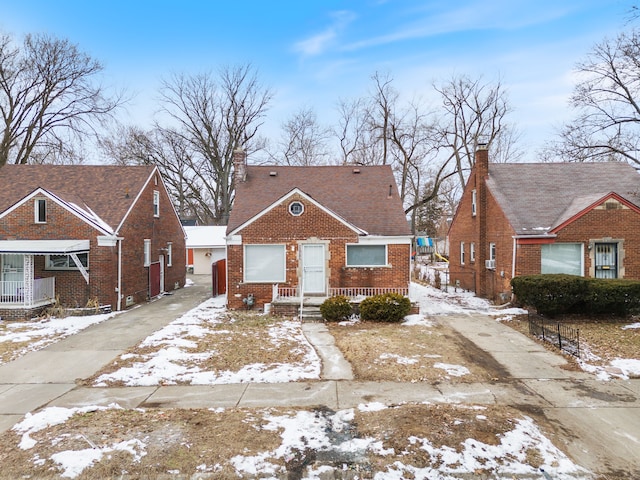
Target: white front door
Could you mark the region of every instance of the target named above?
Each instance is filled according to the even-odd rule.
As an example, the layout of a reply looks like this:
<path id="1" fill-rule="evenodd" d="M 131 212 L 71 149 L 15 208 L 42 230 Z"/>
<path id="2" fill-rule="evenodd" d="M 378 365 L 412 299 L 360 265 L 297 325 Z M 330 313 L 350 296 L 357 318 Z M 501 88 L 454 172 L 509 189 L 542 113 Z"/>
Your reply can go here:
<path id="1" fill-rule="evenodd" d="M 326 294 L 325 283 L 325 248 L 324 244 L 303 244 L 302 249 L 303 290 L 303 294 Z"/>

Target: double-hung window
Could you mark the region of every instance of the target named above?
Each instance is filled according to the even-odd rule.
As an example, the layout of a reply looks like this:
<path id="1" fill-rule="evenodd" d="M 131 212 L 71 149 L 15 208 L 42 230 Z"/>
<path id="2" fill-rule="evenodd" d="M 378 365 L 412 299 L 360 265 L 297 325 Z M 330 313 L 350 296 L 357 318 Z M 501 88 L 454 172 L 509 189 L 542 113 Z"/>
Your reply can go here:
<path id="1" fill-rule="evenodd" d="M 34 219 L 35 223 L 42 224 L 46 223 L 47 219 L 46 204 L 46 199 L 40 198 L 42 199 L 35 199 L 34 206 Z"/>
<path id="2" fill-rule="evenodd" d="M 471 210 L 472 216 L 476 216 L 477 210 L 477 192 L 474 188 L 474 190 L 472 190 L 472 197 Z"/>
<path id="3" fill-rule="evenodd" d="M 159 217 L 160 215 L 159 208 L 160 210 L 160 192 L 155 190 L 153 192 L 153 211 L 154 217 Z"/>
<path id="4" fill-rule="evenodd" d="M 387 266 L 387 250 L 386 245 L 371 245 L 353 244 L 346 246 L 346 266 L 351 267 L 364 267 Z"/>
<path id="5" fill-rule="evenodd" d="M 476 243 L 472 242 L 470 244 L 470 261 L 471 263 L 475 262 L 475 244 Z"/>
<path id="6" fill-rule="evenodd" d="M 172 242 L 168 242 L 167 245 L 167 266 L 170 267 L 171 267 L 173 262 L 172 254 L 173 256 L 172 247 Z"/>
<path id="7" fill-rule="evenodd" d="M 276 283 L 286 281 L 286 246 L 278 244 L 249 244 L 244 246 L 244 281 L 250 283 Z"/>
<path id="8" fill-rule="evenodd" d="M 463 265 L 465 264 L 465 244 L 464 242 L 460 242 L 460 264 Z"/>

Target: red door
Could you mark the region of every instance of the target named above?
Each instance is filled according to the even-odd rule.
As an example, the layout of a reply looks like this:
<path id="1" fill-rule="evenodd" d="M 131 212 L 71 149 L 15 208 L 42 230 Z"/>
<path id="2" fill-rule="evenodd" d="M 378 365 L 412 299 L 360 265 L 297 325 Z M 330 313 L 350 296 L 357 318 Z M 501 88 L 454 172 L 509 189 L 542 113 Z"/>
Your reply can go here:
<path id="1" fill-rule="evenodd" d="M 150 264 L 149 269 L 149 297 L 152 298 L 160 294 L 161 274 L 161 266 L 159 262 L 155 262 Z"/>

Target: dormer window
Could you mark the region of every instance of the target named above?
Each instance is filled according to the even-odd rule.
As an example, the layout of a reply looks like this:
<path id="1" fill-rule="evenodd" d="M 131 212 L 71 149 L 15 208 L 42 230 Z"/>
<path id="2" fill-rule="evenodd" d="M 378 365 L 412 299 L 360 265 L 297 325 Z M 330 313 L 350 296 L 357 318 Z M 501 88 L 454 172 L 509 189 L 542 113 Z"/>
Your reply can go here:
<path id="1" fill-rule="evenodd" d="M 159 217 L 160 196 L 159 190 L 158 192 L 154 190 L 153 193 L 153 207 L 154 217 Z"/>
<path id="2" fill-rule="evenodd" d="M 304 206 L 301 202 L 297 201 L 293 201 L 289 206 L 289 213 L 294 216 L 301 216 L 304 211 Z"/>
<path id="3" fill-rule="evenodd" d="M 46 223 L 46 199 L 35 199 L 34 206 L 34 217 L 35 223 L 42 224 Z"/>

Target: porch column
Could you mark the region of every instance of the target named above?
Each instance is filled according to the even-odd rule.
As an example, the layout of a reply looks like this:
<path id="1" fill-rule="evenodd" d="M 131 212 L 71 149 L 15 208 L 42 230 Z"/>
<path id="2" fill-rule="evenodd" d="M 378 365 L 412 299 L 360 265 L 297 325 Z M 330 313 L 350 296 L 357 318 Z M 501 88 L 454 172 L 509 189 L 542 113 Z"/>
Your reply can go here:
<path id="1" fill-rule="evenodd" d="M 33 303 L 34 270 L 34 263 L 32 254 L 24 254 L 24 265 L 23 272 L 24 280 L 23 297 L 23 301 L 25 306 L 31 306 Z"/>

